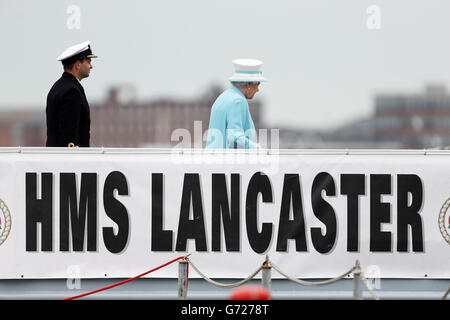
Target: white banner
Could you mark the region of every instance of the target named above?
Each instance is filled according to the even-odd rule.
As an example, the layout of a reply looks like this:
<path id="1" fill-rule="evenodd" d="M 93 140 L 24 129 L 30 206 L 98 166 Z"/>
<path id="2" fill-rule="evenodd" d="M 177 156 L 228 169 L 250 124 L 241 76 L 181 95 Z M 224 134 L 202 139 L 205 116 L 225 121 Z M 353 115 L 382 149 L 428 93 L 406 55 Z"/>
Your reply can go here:
<path id="1" fill-rule="evenodd" d="M 190 258 L 203 273 L 214 278 L 244 278 L 257 269 L 267 257 L 288 275 L 304 278 L 332 278 L 349 270 L 359 260 L 363 270 L 371 270 L 372 276 L 386 278 L 450 278 L 450 232 L 448 207 L 450 195 L 450 153 L 445 151 L 328 151 L 312 150 L 280 151 L 229 151 L 217 153 L 204 150 L 92 149 L 4 149 L 0 150 L 0 244 L 1 278 L 68 278 L 75 272 L 82 278 L 126 278 L 134 276 L 191 252 Z M 176 262 L 153 273 L 149 277 L 178 277 L 178 268 Z M 199 276 L 192 269 L 189 277 Z M 272 277 L 283 277 L 273 270 Z"/>

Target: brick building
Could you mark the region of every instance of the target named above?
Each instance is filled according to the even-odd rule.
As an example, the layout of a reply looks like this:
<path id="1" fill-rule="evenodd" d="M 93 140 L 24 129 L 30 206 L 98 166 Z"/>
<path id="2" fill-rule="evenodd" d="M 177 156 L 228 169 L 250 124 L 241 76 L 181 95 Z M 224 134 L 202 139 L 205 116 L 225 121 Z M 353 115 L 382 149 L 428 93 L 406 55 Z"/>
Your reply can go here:
<path id="1" fill-rule="evenodd" d="M 208 129 L 211 105 L 222 91 L 219 87 L 212 87 L 203 95 L 192 100 L 159 99 L 147 102 L 136 102 L 133 96 L 129 94 L 130 88 L 114 88 L 110 89 L 108 97 L 104 102 L 91 105 L 91 146 L 118 147 L 169 147 L 177 145 L 180 141 L 171 141 L 172 133 L 177 129 L 187 129 L 193 139 L 194 121 L 201 121 L 202 133 Z M 250 105 L 252 115 L 256 128 L 260 128 L 261 102 L 251 100 Z"/>

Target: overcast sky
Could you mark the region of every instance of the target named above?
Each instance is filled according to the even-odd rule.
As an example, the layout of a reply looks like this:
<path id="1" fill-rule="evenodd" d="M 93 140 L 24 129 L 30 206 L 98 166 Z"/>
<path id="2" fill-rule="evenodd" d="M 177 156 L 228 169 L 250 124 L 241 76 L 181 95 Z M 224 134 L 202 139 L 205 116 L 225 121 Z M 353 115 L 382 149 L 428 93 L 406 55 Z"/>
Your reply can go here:
<path id="1" fill-rule="evenodd" d="M 39 1 L 0 0 L 0 63 L 0 108 L 27 106 L 45 110 L 45 99 L 50 88 L 62 72 L 62 66 L 56 59 L 66 47 L 87 40 L 91 40 L 93 51 L 100 57 L 93 61 L 94 68 L 89 78 L 82 81 L 91 104 L 102 99 L 111 85 L 130 84 L 135 86 L 139 99 L 144 100 L 171 96 L 190 99 L 204 93 L 212 83 L 225 88 L 233 71 L 232 60 L 236 58 L 255 58 L 264 61 L 263 73 L 270 81 L 261 85 L 257 96 L 264 104 L 264 121 L 271 126 L 302 128 L 330 128 L 373 113 L 373 98 L 376 93 L 395 92 L 421 92 L 426 83 L 440 83 L 448 86 L 450 79 L 450 0 L 293 0 L 289 1 L 257 0 L 166 0 L 128 1 L 44 0 Z M 72 4 L 80 9 L 79 30 L 74 22 L 76 12 L 67 10 Z M 379 11 L 366 10 L 372 5 L 376 5 Z"/>

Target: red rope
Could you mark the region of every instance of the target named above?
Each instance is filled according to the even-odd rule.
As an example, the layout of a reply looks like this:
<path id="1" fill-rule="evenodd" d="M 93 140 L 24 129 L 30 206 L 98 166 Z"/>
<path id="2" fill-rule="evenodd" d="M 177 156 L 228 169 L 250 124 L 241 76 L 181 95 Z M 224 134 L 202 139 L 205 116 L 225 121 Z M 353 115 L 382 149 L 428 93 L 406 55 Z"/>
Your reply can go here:
<path id="1" fill-rule="evenodd" d="M 186 291 L 188 288 L 189 274 L 189 262 L 187 259 L 187 269 L 186 284 Z"/>
<path id="2" fill-rule="evenodd" d="M 89 295 L 115 287 L 121 285 L 139 278 L 159 269 L 164 267 L 172 263 L 181 259 L 185 258 L 185 256 L 181 256 L 153 269 L 150 270 L 144 273 L 129 279 L 120 282 L 103 288 L 86 293 L 79 295 L 63 299 L 61 300 L 71 300 L 83 297 Z"/>

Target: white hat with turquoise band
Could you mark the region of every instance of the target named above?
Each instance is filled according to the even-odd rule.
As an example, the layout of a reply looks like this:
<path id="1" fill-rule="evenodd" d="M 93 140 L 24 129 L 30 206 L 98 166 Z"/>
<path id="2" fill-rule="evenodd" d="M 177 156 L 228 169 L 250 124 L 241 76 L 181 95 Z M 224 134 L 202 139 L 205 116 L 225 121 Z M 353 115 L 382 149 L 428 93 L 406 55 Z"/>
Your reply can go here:
<path id="1" fill-rule="evenodd" d="M 233 62 L 235 69 L 233 76 L 228 81 L 235 82 L 264 82 L 268 80 L 262 76 L 261 68 L 263 63 L 261 61 L 253 59 L 235 59 Z"/>

